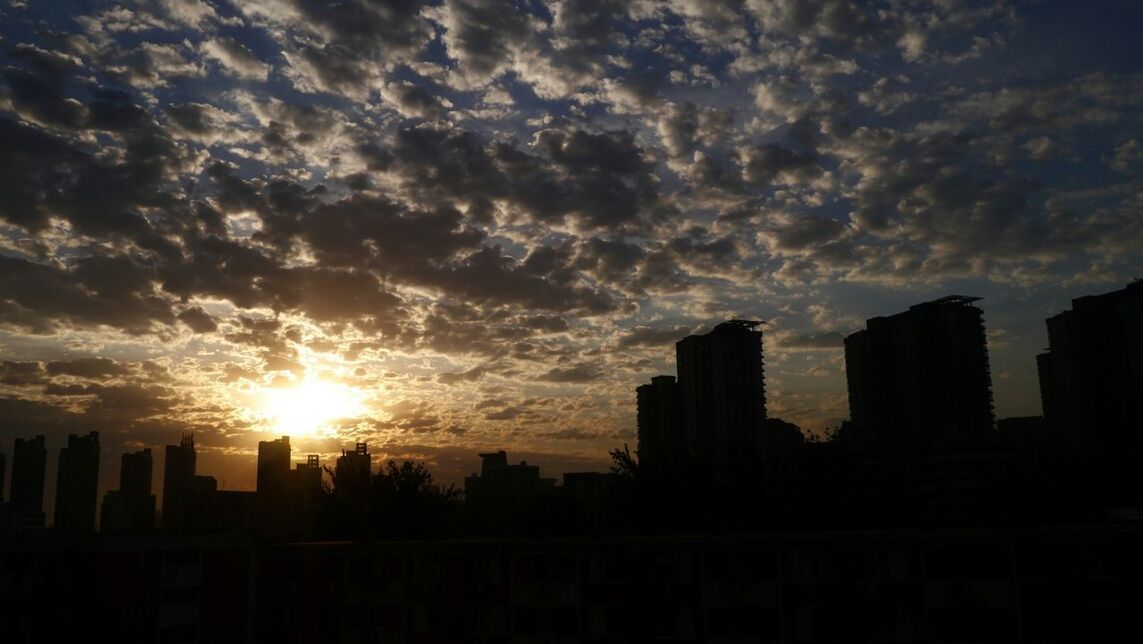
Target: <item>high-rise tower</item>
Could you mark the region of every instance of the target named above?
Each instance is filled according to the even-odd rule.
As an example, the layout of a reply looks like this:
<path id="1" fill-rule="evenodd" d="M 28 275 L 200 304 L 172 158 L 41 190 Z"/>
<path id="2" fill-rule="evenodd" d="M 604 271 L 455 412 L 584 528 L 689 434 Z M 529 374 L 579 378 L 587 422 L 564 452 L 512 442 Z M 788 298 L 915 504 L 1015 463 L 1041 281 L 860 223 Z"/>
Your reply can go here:
<path id="1" fill-rule="evenodd" d="M 196 452 L 193 434 L 183 434 L 179 445 L 169 445 L 165 447 L 164 459 L 162 527 L 171 532 L 185 530 L 187 521 L 187 501 L 195 484 Z"/>
<path id="2" fill-rule="evenodd" d="M 60 450 L 54 519 L 55 530 L 65 534 L 86 534 L 94 531 L 95 525 L 100 448 L 98 432 L 93 431 L 84 436 L 69 434 L 67 446 Z"/>
<path id="3" fill-rule="evenodd" d="M 1049 351 L 1037 357 L 1042 404 L 1046 423 L 1058 449 L 1097 458 L 1099 468 L 1125 473 L 1139 471 L 1139 459 L 1143 457 L 1143 280 L 1136 280 L 1123 289 L 1100 295 L 1082 297 L 1072 301 L 1072 308 L 1048 319 Z"/>
<path id="4" fill-rule="evenodd" d="M 742 448 L 753 449 L 766 416 L 764 377 L 762 350 L 762 332 L 755 328 L 762 323 L 755 321 L 732 320 L 718 325 L 708 334 L 688 336 L 676 343 L 678 385 L 681 403 L 683 434 L 698 456 L 717 468 L 725 464 L 729 455 Z"/>
<path id="5" fill-rule="evenodd" d="M 868 320 L 866 329 L 845 338 L 845 353 L 850 412 L 855 429 L 861 436 L 898 444 L 937 444 L 960 441 L 979 436 L 993 427 L 993 410 L 988 356 L 982 311 L 972 304 L 980 297 L 949 296 L 913 306 L 905 312 Z"/>
<path id="6" fill-rule="evenodd" d="M 25 513 L 42 513 L 45 478 L 46 452 L 44 436 L 40 435 L 32 439 L 16 438 L 14 444 L 10 496 L 10 503 L 13 511 Z"/>

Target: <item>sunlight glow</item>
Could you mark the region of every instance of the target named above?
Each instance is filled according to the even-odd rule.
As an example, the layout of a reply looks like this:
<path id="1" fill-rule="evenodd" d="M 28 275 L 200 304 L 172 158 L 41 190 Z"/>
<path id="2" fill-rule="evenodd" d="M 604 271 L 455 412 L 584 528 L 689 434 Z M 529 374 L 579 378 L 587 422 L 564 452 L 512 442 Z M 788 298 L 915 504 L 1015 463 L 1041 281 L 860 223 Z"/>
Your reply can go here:
<path id="1" fill-rule="evenodd" d="M 330 435 L 335 421 L 354 418 L 365 412 L 362 393 L 355 388 L 340 384 L 317 380 L 306 380 L 294 386 L 263 390 L 260 406 L 265 417 L 273 423 L 277 433 L 294 436 L 317 436 Z"/>

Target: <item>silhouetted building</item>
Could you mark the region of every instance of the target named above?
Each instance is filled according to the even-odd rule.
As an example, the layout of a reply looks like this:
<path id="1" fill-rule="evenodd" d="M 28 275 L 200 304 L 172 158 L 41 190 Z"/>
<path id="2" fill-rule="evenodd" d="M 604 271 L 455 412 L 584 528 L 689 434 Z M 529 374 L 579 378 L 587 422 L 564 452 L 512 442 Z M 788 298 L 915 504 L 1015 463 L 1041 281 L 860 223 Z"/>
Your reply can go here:
<path id="1" fill-rule="evenodd" d="M 133 453 L 124 453 L 121 458 L 120 481 L 119 489 L 107 492 L 102 505 L 100 528 L 103 533 L 134 533 L 150 531 L 154 526 L 155 498 L 151 493 L 151 483 L 153 464 L 151 449 L 147 448 Z"/>
<path id="2" fill-rule="evenodd" d="M 588 511 L 589 515 L 601 513 L 604 508 L 612 478 L 611 474 L 600 472 L 568 472 L 563 475 L 562 491 L 566 499 L 576 508 Z"/>
<path id="3" fill-rule="evenodd" d="M 297 539 L 305 537 L 310 534 L 316 520 L 323 494 L 322 479 L 322 471 L 318 454 L 309 454 L 304 463 L 299 463 L 289 472 L 290 478 L 289 500 L 286 509 L 286 524 L 282 526 L 280 534 L 285 537 Z"/>
<path id="4" fill-rule="evenodd" d="M 367 493 L 371 475 L 371 457 L 366 442 L 357 442 L 353 452 L 342 451 L 342 455 L 335 460 L 334 476 L 336 483 L 334 490 L 337 495 L 355 498 L 360 498 Z"/>
<path id="5" fill-rule="evenodd" d="M 257 477 L 257 492 L 261 495 L 285 496 L 288 490 L 290 471 L 290 457 L 291 451 L 289 437 L 285 436 L 271 441 L 259 441 L 258 446 Z"/>
<path id="6" fill-rule="evenodd" d="M 257 507 L 257 496 L 256 492 L 224 490 L 216 490 L 213 495 L 213 503 L 211 528 L 217 532 L 237 532 L 246 531 L 252 528 Z"/>
<path id="7" fill-rule="evenodd" d="M 179 445 L 169 445 L 165 447 L 165 456 L 163 486 L 163 502 L 162 525 L 164 530 L 177 532 L 186 529 L 185 499 L 194 485 L 196 466 L 196 454 L 193 434 L 183 434 Z"/>
<path id="8" fill-rule="evenodd" d="M 268 536 L 285 536 L 294 532 L 296 527 L 296 519 L 299 509 L 294 484 L 294 474 L 291 470 L 291 448 L 288 435 L 278 439 L 258 442 L 257 483 L 258 511 L 258 528 L 261 533 Z"/>
<path id="9" fill-rule="evenodd" d="M 69 435 L 67 446 L 60 450 L 54 519 L 54 528 L 62 534 L 86 534 L 94 531 L 95 526 L 100 449 L 98 432 L 93 431 L 84 436 Z"/>
<path id="10" fill-rule="evenodd" d="M 990 373 L 982 310 L 971 304 L 981 298 L 949 296 L 913 306 L 907 311 L 886 317 L 876 317 L 867 321 L 867 328 L 845 338 L 845 354 L 850 410 L 855 432 L 862 438 L 878 438 L 893 444 L 939 444 L 977 439 L 993 428 L 993 414 Z"/>
<path id="11" fill-rule="evenodd" d="M 651 383 L 639 386 L 636 391 L 637 401 L 638 457 L 641 469 L 653 477 L 678 470 L 684 456 L 690 453 L 691 445 L 683 433 L 681 399 L 675 377 L 663 375 L 652 378 Z"/>
<path id="12" fill-rule="evenodd" d="M 508 464 L 506 451 L 501 450 L 496 452 L 480 454 L 482 461 L 481 473 L 465 477 L 465 491 L 466 505 L 486 525 L 482 527 L 496 529 L 498 521 L 513 523 L 524 520 L 526 515 L 555 490 L 555 478 L 540 478 L 540 468 L 523 461 L 518 464 Z"/>
<path id="13" fill-rule="evenodd" d="M 0 451 L 0 505 L 3 505 L 5 500 L 5 493 L 4 495 L 6 476 L 6 456 Z"/>
<path id="14" fill-rule="evenodd" d="M 153 461 L 151 448 L 146 448 L 137 452 L 121 454 L 120 490 L 129 494 L 142 496 L 151 494 Z"/>
<path id="15" fill-rule="evenodd" d="M 708 334 L 688 336 L 675 344 L 683 430 L 690 451 L 719 471 L 723 469 L 734 454 L 755 443 L 766 414 L 762 332 L 755 328 L 762 323 L 755 321 L 733 320 L 718 325 Z"/>
<path id="16" fill-rule="evenodd" d="M 1100 295 L 1085 296 L 1072 300 L 1072 308 L 1048 319 L 1049 351 L 1037 357 L 1042 402 L 1046 424 L 1059 449 L 1095 458 L 1101 467 L 1111 468 L 1118 472 L 1139 471 L 1139 459 L 1143 454 L 1143 281 L 1136 280 L 1123 289 Z"/>
<path id="17" fill-rule="evenodd" d="M 183 531 L 197 533 L 213 531 L 215 522 L 216 498 L 218 489 L 217 481 L 213 476 L 201 475 L 194 475 L 191 480 L 189 487 L 183 491 Z"/>
<path id="18" fill-rule="evenodd" d="M 336 459 L 335 470 L 339 475 L 343 472 L 348 475 L 351 473 L 356 476 L 364 478 L 368 478 L 371 472 L 371 457 L 368 450 L 367 443 L 361 442 L 355 444 L 355 448 L 353 452 L 348 452 L 342 449 L 342 455 Z"/>
<path id="19" fill-rule="evenodd" d="M 43 509 L 43 496 L 45 480 L 46 452 L 43 435 L 30 439 L 15 438 L 12 462 L 11 481 L 8 504 L 0 504 L 0 534 L 28 534 L 41 532 L 45 525 L 45 515 Z"/>
<path id="20" fill-rule="evenodd" d="M 46 452 L 44 436 L 40 435 L 32 439 L 16 438 L 14 443 L 10 497 L 11 508 L 14 512 L 35 513 L 43 513 L 43 497 L 45 480 Z"/>
<path id="21" fill-rule="evenodd" d="M 305 463 L 297 463 L 291 474 L 291 483 L 294 495 L 300 498 L 308 498 L 321 493 L 322 487 L 322 473 L 318 454 L 309 454 Z"/>

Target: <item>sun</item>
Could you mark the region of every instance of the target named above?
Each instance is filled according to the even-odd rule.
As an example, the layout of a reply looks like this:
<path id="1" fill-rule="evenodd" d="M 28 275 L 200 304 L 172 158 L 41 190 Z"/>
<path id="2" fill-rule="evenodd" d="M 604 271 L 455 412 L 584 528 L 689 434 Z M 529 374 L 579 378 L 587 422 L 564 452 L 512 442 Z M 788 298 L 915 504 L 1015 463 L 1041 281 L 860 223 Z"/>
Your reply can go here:
<path id="1" fill-rule="evenodd" d="M 320 436 L 330 434 L 334 421 L 360 416 L 365 410 L 361 392 L 355 388 L 341 384 L 318 380 L 307 379 L 298 384 L 288 387 L 267 389 L 262 392 L 260 407 L 264 416 L 273 423 L 276 431 L 282 435 L 305 436 Z"/>

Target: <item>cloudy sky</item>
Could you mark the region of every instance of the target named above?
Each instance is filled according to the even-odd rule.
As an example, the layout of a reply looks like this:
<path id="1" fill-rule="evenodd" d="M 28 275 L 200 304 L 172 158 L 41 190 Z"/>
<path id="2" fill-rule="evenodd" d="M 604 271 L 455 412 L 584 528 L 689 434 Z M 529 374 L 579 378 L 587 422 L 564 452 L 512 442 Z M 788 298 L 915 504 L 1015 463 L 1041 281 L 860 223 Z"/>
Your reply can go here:
<path id="1" fill-rule="evenodd" d="M 113 3 L 0 1 L 0 451 L 10 452 L 12 437 L 46 434 L 50 477 L 66 433 L 99 429 L 104 447 L 103 486 L 116 485 L 120 451 L 176 442 L 181 431 L 195 431 L 201 469 L 230 489 L 250 489 L 256 441 L 288 431 L 298 459 L 366 439 L 380 455 L 425 459 L 448 481 L 478 467 L 475 451 L 503 447 L 549 472 L 605 467 L 607 449 L 634 441 L 634 387 L 659 373 L 673 373 L 673 341 L 731 317 L 763 319 L 770 412 L 819 433 L 848 416 L 841 339 L 872 317 L 950 293 L 983 296 L 998 417 L 1040 413 L 1033 356 L 1047 344 L 1043 321 L 1082 294 L 1112 290 L 1143 274 L 1143 46 L 1139 2 L 747 0 L 341 0 L 161 0 Z"/>

